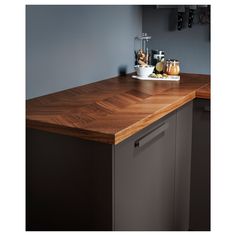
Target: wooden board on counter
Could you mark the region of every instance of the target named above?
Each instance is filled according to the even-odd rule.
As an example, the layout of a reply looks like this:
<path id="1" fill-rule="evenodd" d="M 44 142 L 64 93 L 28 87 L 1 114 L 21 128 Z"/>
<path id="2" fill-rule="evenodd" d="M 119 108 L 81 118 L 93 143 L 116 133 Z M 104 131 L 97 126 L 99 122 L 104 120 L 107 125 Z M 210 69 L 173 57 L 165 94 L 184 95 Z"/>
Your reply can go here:
<path id="1" fill-rule="evenodd" d="M 26 103 L 26 108 L 27 112 L 26 117 L 28 127 L 56 133 L 78 137 L 84 139 L 97 141 L 112 144 L 117 144 L 169 113 L 197 97 L 204 98 L 210 98 L 210 75 L 188 74 L 181 74 L 181 79 L 179 82 L 173 81 L 146 81 L 136 80 L 132 78 L 132 73 L 125 76 L 121 76 L 70 89 L 28 100 Z"/>

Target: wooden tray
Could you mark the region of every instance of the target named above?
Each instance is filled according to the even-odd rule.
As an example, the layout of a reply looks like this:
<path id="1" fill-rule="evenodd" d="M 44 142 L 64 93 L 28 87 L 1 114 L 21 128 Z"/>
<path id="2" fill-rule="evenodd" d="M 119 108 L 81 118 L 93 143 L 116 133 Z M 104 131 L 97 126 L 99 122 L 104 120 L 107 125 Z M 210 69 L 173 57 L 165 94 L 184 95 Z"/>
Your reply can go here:
<path id="1" fill-rule="evenodd" d="M 160 78 L 145 77 L 141 77 L 136 75 L 132 75 L 132 78 L 142 80 L 151 80 L 158 81 L 156 80 L 161 81 L 178 81 L 180 80 L 180 76 L 171 76 Z"/>

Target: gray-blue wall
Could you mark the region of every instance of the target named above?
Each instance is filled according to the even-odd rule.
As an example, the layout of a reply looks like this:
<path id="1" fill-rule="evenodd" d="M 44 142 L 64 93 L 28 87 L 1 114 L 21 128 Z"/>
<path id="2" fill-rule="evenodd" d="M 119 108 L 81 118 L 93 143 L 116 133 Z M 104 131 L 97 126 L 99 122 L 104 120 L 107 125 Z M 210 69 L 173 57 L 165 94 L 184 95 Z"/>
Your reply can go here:
<path id="1" fill-rule="evenodd" d="M 139 6 L 76 6 L 39 6 L 27 5 L 26 10 L 26 83 L 27 99 L 43 95 L 73 87 L 101 80 L 118 75 L 119 67 L 127 67 L 127 72 L 133 72 L 134 56 L 134 37 L 142 32 L 142 8 Z"/>
<path id="2" fill-rule="evenodd" d="M 180 31 L 174 30 L 176 21 L 176 14 L 177 9 L 170 9 L 172 8 L 164 9 L 157 9 L 153 6 L 145 6 L 143 9 L 143 32 L 146 32 L 152 36 L 149 44 L 149 48 L 155 49 L 164 50 L 166 54 L 166 58 L 172 58 L 179 59 L 181 64 L 181 71 L 184 72 L 197 73 L 210 74 L 210 50 L 209 29 L 209 25 L 201 25 L 197 24 L 190 28 L 185 28 Z"/>
<path id="3" fill-rule="evenodd" d="M 175 58 L 180 60 L 182 72 L 201 73 L 210 74 L 210 52 L 209 25 L 194 25 L 192 29 L 185 28 L 181 31 L 173 30 L 171 24 L 176 14 L 176 9 L 156 9 L 152 6 L 132 6 L 126 5 L 100 6 L 66 5 L 62 6 L 38 5 L 28 5 L 26 9 L 26 93 L 27 99 L 43 95 L 81 85 L 101 80 L 118 75 L 119 68 L 126 67 L 128 72 L 133 72 L 134 58 L 134 37 L 142 32 L 146 32 L 152 36 L 152 40 L 150 41 L 149 48 L 162 50 L 166 51 L 166 58 Z"/>

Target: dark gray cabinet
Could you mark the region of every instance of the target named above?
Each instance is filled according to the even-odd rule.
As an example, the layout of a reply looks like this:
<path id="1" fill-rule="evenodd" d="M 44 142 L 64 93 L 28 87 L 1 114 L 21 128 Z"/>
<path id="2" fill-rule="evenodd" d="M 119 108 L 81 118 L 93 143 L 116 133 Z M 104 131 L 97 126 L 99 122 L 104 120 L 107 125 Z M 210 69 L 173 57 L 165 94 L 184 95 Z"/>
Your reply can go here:
<path id="1" fill-rule="evenodd" d="M 118 145 L 114 149 L 114 197 L 115 201 L 114 208 L 114 230 L 189 230 L 190 183 L 191 157 L 192 121 L 192 103 L 188 103 L 175 112 L 162 119 L 152 126 Z"/>
<path id="2" fill-rule="evenodd" d="M 115 230 L 173 230 L 174 220 L 174 187 L 175 181 L 174 177 L 175 171 L 175 137 L 176 115 L 172 114 L 147 130 L 128 139 L 115 147 L 114 166 L 115 179 L 114 182 L 115 190 L 114 197 L 115 201 L 114 208 L 114 218 L 115 216 L 114 227 Z"/>
<path id="3" fill-rule="evenodd" d="M 27 129 L 26 164 L 26 230 L 66 231 L 71 230 L 112 230 L 112 160 L 111 156 L 112 150 L 112 146 L 110 145 L 83 140 L 72 137 L 45 132 L 32 129 Z"/>
<path id="4" fill-rule="evenodd" d="M 193 116 L 193 124 L 192 157 L 191 184 L 191 193 L 190 228 L 191 230 L 195 230 L 206 231 L 210 230 L 210 101 L 205 99 L 197 99 L 194 101 Z"/>
<path id="5" fill-rule="evenodd" d="M 192 102 L 178 109 L 176 116 L 176 149 L 175 172 L 175 230 L 189 230 L 190 193 L 190 186 L 191 164 L 192 130 Z"/>
<path id="6" fill-rule="evenodd" d="M 27 219 L 26 226 L 27 230 L 189 230 L 190 167 L 191 163 L 192 101 L 117 145 L 112 145 L 82 140 L 72 137 L 48 133 L 31 129 L 27 129 L 27 157 L 26 162 L 27 166 L 26 181 L 27 190 L 26 209 Z"/>

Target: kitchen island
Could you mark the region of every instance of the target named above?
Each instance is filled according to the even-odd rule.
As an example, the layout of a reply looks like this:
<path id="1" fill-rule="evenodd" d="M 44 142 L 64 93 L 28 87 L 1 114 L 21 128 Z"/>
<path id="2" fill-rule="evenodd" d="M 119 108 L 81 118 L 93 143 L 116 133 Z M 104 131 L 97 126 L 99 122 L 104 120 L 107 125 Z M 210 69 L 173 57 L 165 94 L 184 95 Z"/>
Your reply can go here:
<path id="1" fill-rule="evenodd" d="M 210 75 L 182 74 L 180 82 L 172 81 L 142 81 L 133 79 L 129 74 L 78 87 L 36 98 L 27 101 L 27 112 L 26 116 L 27 126 L 27 197 L 26 201 L 27 219 L 26 226 L 27 230 L 189 230 L 190 175 L 191 169 L 193 100 L 197 98 L 210 99 Z"/>

